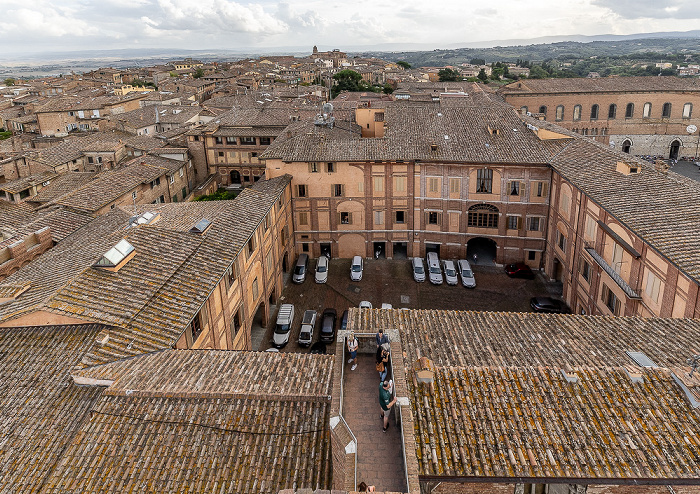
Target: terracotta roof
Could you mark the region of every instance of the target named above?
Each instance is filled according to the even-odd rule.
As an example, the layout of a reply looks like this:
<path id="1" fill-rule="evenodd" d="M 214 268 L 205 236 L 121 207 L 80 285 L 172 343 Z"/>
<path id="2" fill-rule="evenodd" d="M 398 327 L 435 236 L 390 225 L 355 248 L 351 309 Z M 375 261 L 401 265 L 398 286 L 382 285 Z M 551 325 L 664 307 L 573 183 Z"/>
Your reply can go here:
<path id="1" fill-rule="evenodd" d="M 37 174 L 24 177 L 8 182 L 0 184 L 0 190 L 9 192 L 10 193 L 18 193 L 35 185 L 39 185 L 43 183 L 50 182 L 59 175 L 53 172 L 47 172 L 42 174 Z"/>
<path id="2" fill-rule="evenodd" d="M 539 79 L 529 79 L 512 83 L 503 87 L 498 92 L 506 94 L 539 93 L 599 92 L 621 92 L 625 93 L 638 92 L 700 91 L 700 80 L 691 78 L 665 77 L 656 77 L 621 77 L 587 78 Z"/>
<path id="3" fill-rule="evenodd" d="M 34 196 L 28 199 L 32 202 L 49 202 L 72 192 L 90 181 L 95 177 L 96 173 L 88 172 L 66 172 L 51 179 L 49 185 L 44 187 Z"/>
<path id="4" fill-rule="evenodd" d="M 685 360 L 700 350 L 700 321 L 688 319 L 659 319 L 589 316 L 423 310 L 351 310 L 348 329 L 357 332 L 374 332 L 379 328 L 398 331 L 401 341 L 408 391 L 415 430 L 416 453 L 421 475 L 452 480 L 546 478 L 571 479 L 571 483 L 648 483 L 669 483 L 678 478 L 700 485 L 700 407 L 695 409 L 670 372 L 680 376 L 690 370 Z M 641 368 L 626 352 L 643 352 L 658 368 Z M 434 385 L 418 382 L 417 369 L 430 371 L 434 379 Z"/>

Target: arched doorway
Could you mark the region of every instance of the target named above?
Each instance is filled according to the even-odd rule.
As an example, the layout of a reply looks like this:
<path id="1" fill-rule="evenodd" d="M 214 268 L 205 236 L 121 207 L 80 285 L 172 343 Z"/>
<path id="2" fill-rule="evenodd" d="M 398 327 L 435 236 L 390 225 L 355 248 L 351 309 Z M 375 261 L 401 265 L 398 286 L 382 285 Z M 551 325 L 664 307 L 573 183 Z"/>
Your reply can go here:
<path id="1" fill-rule="evenodd" d="M 467 259 L 471 264 L 488 265 L 495 264 L 497 252 L 497 246 L 496 242 L 490 239 L 482 237 L 477 237 L 468 241 L 467 246 Z M 476 254 L 476 263 L 474 257 Z"/>
<path id="2" fill-rule="evenodd" d="M 631 146 L 632 144 L 630 140 L 625 140 L 622 145 L 622 151 L 629 154 L 630 152 Z"/>
<path id="3" fill-rule="evenodd" d="M 241 177 L 240 172 L 236 170 L 232 170 L 230 173 L 230 183 L 232 184 L 236 184 L 240 185 L 241 183 Z"/>
<path id="4" fill-rule="evenodd" d="M 671 144 L 670 148 L 669 159 L 673 159 L 674 160 L 678 159 L 679 152 L 680 150 L 681 144 L 678 140 L 674 140 Z"/>

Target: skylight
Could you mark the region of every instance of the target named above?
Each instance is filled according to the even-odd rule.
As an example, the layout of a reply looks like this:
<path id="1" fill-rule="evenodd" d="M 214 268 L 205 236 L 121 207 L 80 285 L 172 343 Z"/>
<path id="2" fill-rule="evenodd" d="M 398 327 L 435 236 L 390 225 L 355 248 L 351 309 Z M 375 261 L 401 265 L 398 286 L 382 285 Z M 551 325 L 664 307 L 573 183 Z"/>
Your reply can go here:
<path id="1" fill-rule="evenodd" d="M 205 232 L 209 227 L 211 225 L 211 221 L 208 220 L 203 218 L 193 227 L 189 230 L 191 234 L 192 233 L 201 234 Z"/>
<path id="2" fill-rule="evenodd" d="M 95 265 L 97 267 L 113 268 L 116 267 L 130 255 L 135 249 L 126 239 L 122 239 L 118 244 L 105 253 Z"/>

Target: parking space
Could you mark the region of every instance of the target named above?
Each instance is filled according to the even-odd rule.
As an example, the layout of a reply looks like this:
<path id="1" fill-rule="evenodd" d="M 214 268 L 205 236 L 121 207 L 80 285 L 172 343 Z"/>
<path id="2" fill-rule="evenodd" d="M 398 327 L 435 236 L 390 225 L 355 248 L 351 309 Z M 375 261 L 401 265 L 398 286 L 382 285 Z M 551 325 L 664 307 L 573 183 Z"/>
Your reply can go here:
<path id="1" fill-rule="evenodd" d="M 309 271 L 303 284 L 288 283 L 280 299 L 279 304 L 290 303 L 295 305 L 295 317 L 288 344 L 280 351 L 309 352 L 307 348 L 300 347 L 297 343 L 303 311 L 310 309 L 318 311 L 318 320 L 313 340 L 318 342 L 322 311 L 326 308 L 335 308 L 338 315 L 337 328 L 344 310 L 350 307 L 357 307 L 361 301 L 370 301 L 375 308 L 380 308 L 382 303 L 389 303 L 395 308 L 492 311 L 530 312 L 529 301 L 532 296 L 548 295 L 549 287 L 539 275 L 535 280 L 515 279 L 509 278 L 500 267 L 476 265 L 474 271 L 477 286 L 473 290 L 461 286 L 433 285 L 428 282 L 418 283 L 413 281 L 410 260 L 365 259 L 363 279 L 357 283 L 350 280 L 350 259 L 334 259 L 330 261 L 328 281 L 324 285 L 313 282 L 316 259 L 309 260 Z M 277 310 L 275 310 L 260 350 L 270 348 Z"/>

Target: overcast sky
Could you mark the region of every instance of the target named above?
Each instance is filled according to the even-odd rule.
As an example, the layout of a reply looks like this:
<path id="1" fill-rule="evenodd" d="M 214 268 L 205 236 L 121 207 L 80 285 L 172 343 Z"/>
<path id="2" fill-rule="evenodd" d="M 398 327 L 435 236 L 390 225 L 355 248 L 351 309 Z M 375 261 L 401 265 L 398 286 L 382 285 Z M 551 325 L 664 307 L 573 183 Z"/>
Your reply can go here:
<path id="1" fill-rule="evenodd" d="M 320 50 L 387 43 L 421 43 L 436 48 L 450 45 L 490 40 L 523 39 L 554 35 L 631 34 L 645 32 L 693 30 L 700 26 L 700 0 L 516 0 L 482 1 L 447 0 L 435 2 L 420 0 L 385 1 L 381 0 L 287 0 L 283 1 L 179 0 L 1 0 L 0 35 L 4 49 L 25 52 L 69 50 L 136 48 L 243 49 L 253 48 L 318 46 Z"/>

